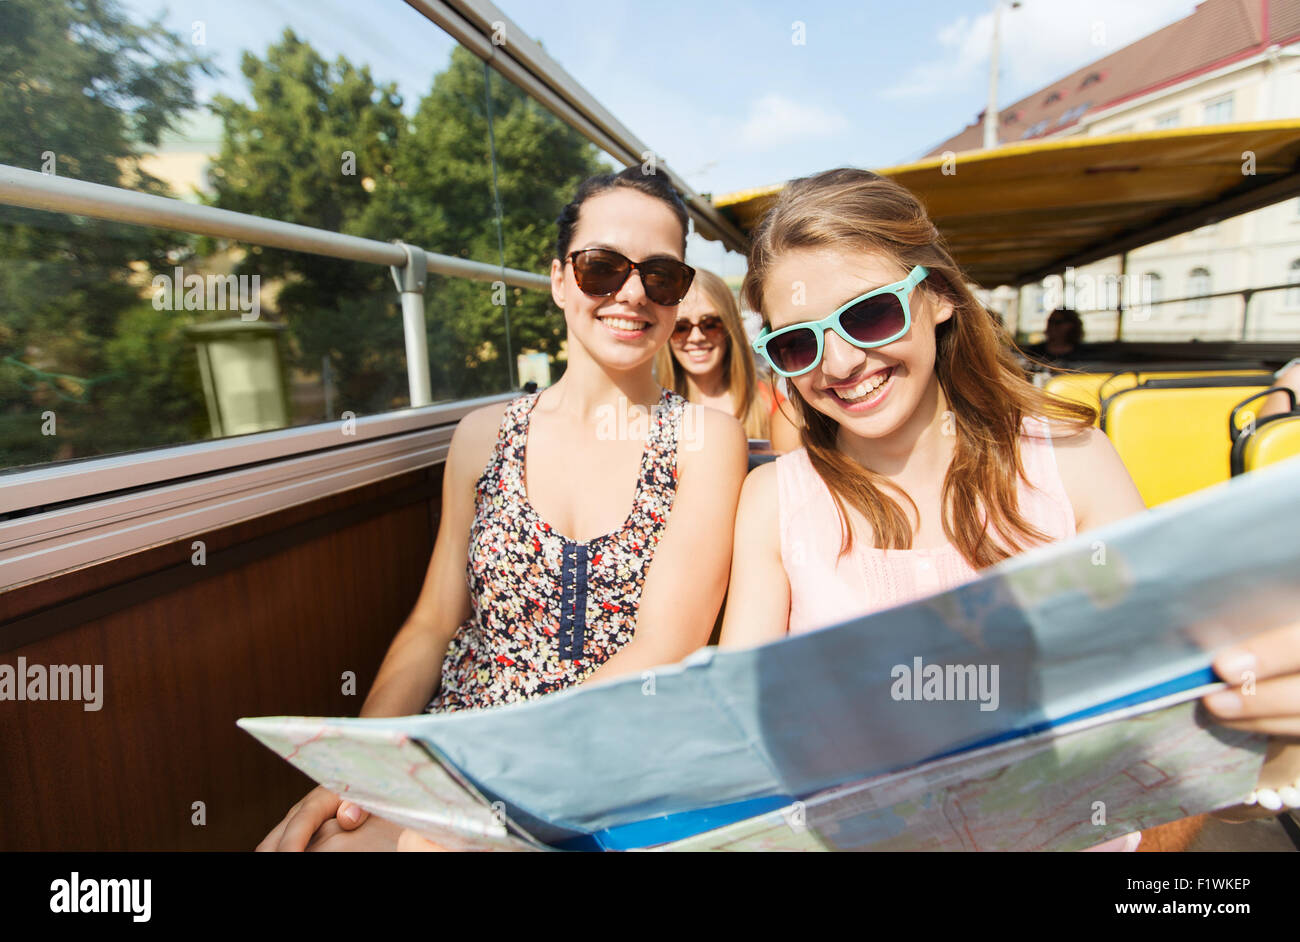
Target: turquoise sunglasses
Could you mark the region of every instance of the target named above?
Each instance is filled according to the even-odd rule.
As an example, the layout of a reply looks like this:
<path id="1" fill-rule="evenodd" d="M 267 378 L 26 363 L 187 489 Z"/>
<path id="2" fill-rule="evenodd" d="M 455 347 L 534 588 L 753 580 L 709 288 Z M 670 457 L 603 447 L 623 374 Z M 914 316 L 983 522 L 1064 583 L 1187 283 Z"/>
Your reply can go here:
<path id="1" fill-rule="evenodd" d="M 875 289 L 849 301 L 821 320 L 801 323 L 771 331 L 765 326 L 753 343 L 753 347 L 779 375 L 789 378 L 809 372 L 821 362 L 824 351 L 824 331 L 829 328 L 855 347 L 869 349 L 892 343 L 907 334 L 911 325 L 909 300 L 912 289 L 928 275 L 927 269 L 919 264 L 901 281 Z"/>

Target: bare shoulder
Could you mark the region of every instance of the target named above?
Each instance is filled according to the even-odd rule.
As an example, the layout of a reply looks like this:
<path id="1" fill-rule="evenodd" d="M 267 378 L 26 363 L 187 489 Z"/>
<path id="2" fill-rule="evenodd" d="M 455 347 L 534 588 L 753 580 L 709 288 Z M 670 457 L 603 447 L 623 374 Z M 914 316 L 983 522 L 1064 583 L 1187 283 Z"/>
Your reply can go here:
<path id="1" fill-rule="evenodd" d="M 736 530 L 738 540 L 760 540 L 765 544 L 779 544 L 779 505 L 778 471 L 776 462 L 767 462 L 750 471 L 744 481 L 741 492 Z"/>
<path id="2" fill-rule="evenodd" d="M 463 417 L 454 431 L 448 455 L 448 467 L 451 472 L 471 482 L 476 480 L 486 466 L 491 455 L 505 411 L 514 400 L 492 403 L 474 410 Z"/>
<path id="3" fill-rule="evenodd" d="M 1121 460 L 1105 433 L 1093 426 L 1078 430 L 1053 423 L 1052 428 L 1052 444 L 1061 474 L 1086 472 L 1097 464 Z"/>
<path id="4" fill-rule="evenodd" d="M 742 475 L 747 459 L 747 441 L 743 427 L 735 418 L 721 411 L 687 402 L 683 407 L 679 459 L 681 469 L 704 468 L 733 473 L 738 466 Z"/>
<path id="5" fill-rule="evenodd" d="M 1080 431 L 1064 430 L 1054 435 L 1052 442 L 1060 476 L 1075 512 L 1077 528 L 1083 529 L 1097 526 L 1142 511 L 1145 505 L 1126 467 L 1111 441 L 1100 429 L 1091 426 Z"/>
<path id="6" fill-rule="evenodd" d="M 774 507 L 778 492 L 778 469 L 775 461 L 768 461 L 749 472 L 745 480 L 742 492 L 745 500 L 770 502 Z"/>

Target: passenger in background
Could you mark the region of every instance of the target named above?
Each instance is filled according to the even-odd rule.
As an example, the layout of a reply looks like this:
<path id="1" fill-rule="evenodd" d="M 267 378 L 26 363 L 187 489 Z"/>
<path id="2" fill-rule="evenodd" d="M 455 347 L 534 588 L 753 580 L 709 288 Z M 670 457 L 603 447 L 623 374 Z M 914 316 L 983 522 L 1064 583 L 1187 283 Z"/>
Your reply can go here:
<path id="1" fill-rule="evenodd" d="M 1087 406 L 1050 398 L 1025 380 L 1010 345 L 977 302 L 920 202 L 900 185 L 866 170 L 840 169 L 793 181 L 753 234 L 744 296 L 769 322 L 754 344 L 777 372 L 788 379 L 805 446 L 753 471 L 744 482 L 721 646 L 751 646 L 824 627 L 975 580 L 983 569 L 1033 546 L 1060 540 L 1145 510 L 1142 498 L 1108 438 L 1090 425 L 1095 412 Z M 1231 690 L 1206 701 L 1220 720 L 1245 720 L 1261 732 L 1300 735 L 1300 626 L 1257 639 L 1253 648 L 1221 655 L 1215 666 L 1229 683 L 1241 683 L 1245 669 L 1266 670 L 1271 696 L 1241 697 Z M 1132 849 L 1139 837 L 1130 834 L 1097 849 Z M 791 285 L 806 285 L 805 304 L 793 305 Z"/>
<path id="2" fill-rule="evenodd" d="M 1023 348 L 1023 353 L 1035 362 L 1051 366 L 1062 366 L 1077 358 L 1077 351 L 1083 339 L 1083 322 L 1078 312 L 1072 309 L 1063 308 L 1055 310 L 1049 315 L 1046 326 L 1044 342 Z"/>
<path id="3" fill-rule="evenodd" d="M 1300 401 L 1300 356 L 1290 361 L 1276 372 L 1273 386 L 1289 388 L 1295 396 L 1298 404 Z M 1265 398 L 1265 402 L 1259 413 L 1259 418 L 1287 413 L 1292 409 L 1292 403 L 1284 393 L 1275 393 Z"/>
<path id="4" fill-rule="evenodd" d="M 735 297 L 723 279 L 708 270 L 698 270 L 689 293 L 678 309 L 676 322 L 669 344 L 658 355 L 656 371 L 660 381 L 690 402 L 715 408 L 739 419 L 749 440 L 769 440 L 773 451 L 783 453 L 799 446 L 798 431 L 789 418 L 792 410 L 774 384 L 760 381 Z"/>
<path id="5" fill-rule="evenodd" d="M 690 404 L 654 380 L 654 357 L 668 341 L 693 274 L 684 260 L 687 225 L 686 207 L 663 176 L 643 175 L 639 166 L 586 180 L 561 215 L 550 289 L 567 325 L 568 366 L 562 378 L 548 389 L 471 412 L 456 427 L 445 466 L 441 523 L 423 589 L 382 663 L 360 715 L 374 717 L 493 707 L 678 661 L 707 642 L 725 593 L 736 504 L 746 466 L 745 435 L 735 418 Z M 393 849 L 401 831 L 319 786 L 285 816 L 257 849 Z"/>

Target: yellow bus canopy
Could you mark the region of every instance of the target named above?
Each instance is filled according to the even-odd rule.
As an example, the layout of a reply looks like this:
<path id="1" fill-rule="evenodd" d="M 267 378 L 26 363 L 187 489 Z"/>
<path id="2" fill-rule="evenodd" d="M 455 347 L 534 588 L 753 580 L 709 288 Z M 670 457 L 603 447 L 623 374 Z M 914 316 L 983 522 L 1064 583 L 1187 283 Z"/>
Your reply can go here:
<path id="1" fill-rule="evenodd" d="M 1026 284 L 1071 265 L 1081 265 L 1300 194 L 1300 120 L 1288 120 L 1039 141 L 941 156 L 878 170 L 920 196 L 969 279 L 986 287 Z M 715 197 L 713 204 L 748 234 L 774 202 L 784 183 Z"/>

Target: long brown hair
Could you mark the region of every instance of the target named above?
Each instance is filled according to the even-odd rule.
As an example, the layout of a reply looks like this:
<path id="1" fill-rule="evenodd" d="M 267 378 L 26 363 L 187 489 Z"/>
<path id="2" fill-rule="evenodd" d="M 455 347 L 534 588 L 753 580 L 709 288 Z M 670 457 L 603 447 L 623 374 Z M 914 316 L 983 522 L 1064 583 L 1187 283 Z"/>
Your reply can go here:
<path id="1" fill-rule="evenodd" d="M 698 268 L 689 293 L 701 295 L 710 305 L 723 323 L 727 336 L 727 346 L 723 360 L 723 369 L 728 378 L 728 391 L 736 409 L 735 416 L 742 424 L 749 438 L 760 439 L 768 436 L 768 414 L 757 387 L 757 374 L 735 296 L 722 278 L 708 270 Z M 688 388 L 686 371 L 681 368 L 672 350 L 671 340 L 659 352 L 656 364 L 656 373 L 662 385 L 687 398 Z"/>
<path id="2" fill-rule="evenodd" d="M 1053 398 L 1026 381 L 1005 331 L 973 295 L 944 241 L 915 196 L 899 184 L 868 171 L 842 168 L 790 182 L 753 234 L 743 292 L 750 307 L 763 312 L 765 283 L 777 256 L 792 249 L 827 247 L 884 254 L 908 270 L 923 264 L 930 275 L 915 289 L 952 304 L 953 316 L 937 325 L 935 373 L 948 401 L 957 442 L 942 490 L 944 534 L 974 568 L 986 568 L 1047 537 L 1020 514 L 1016 478 L 1026 479 L 1018 442 L 1026 414 L 1056 419 L 1082 430 L 1092 424 L 1096 412 L 1087 406 Z M 886 489 L 917 507 L 900 487 L 845 455 L 837 447 L 838 422 L 809 406 L 791 383 L 788 395 L 801 419 L 801 438 L 813 466 L 829 488 L 839 510 L 843 529 L 841 556 L 851 548 L 853 535 L 845 508 L 846 501 L 865 516 L 879 548 L 910 549 L 913 535 L 908 515 Z"/>

